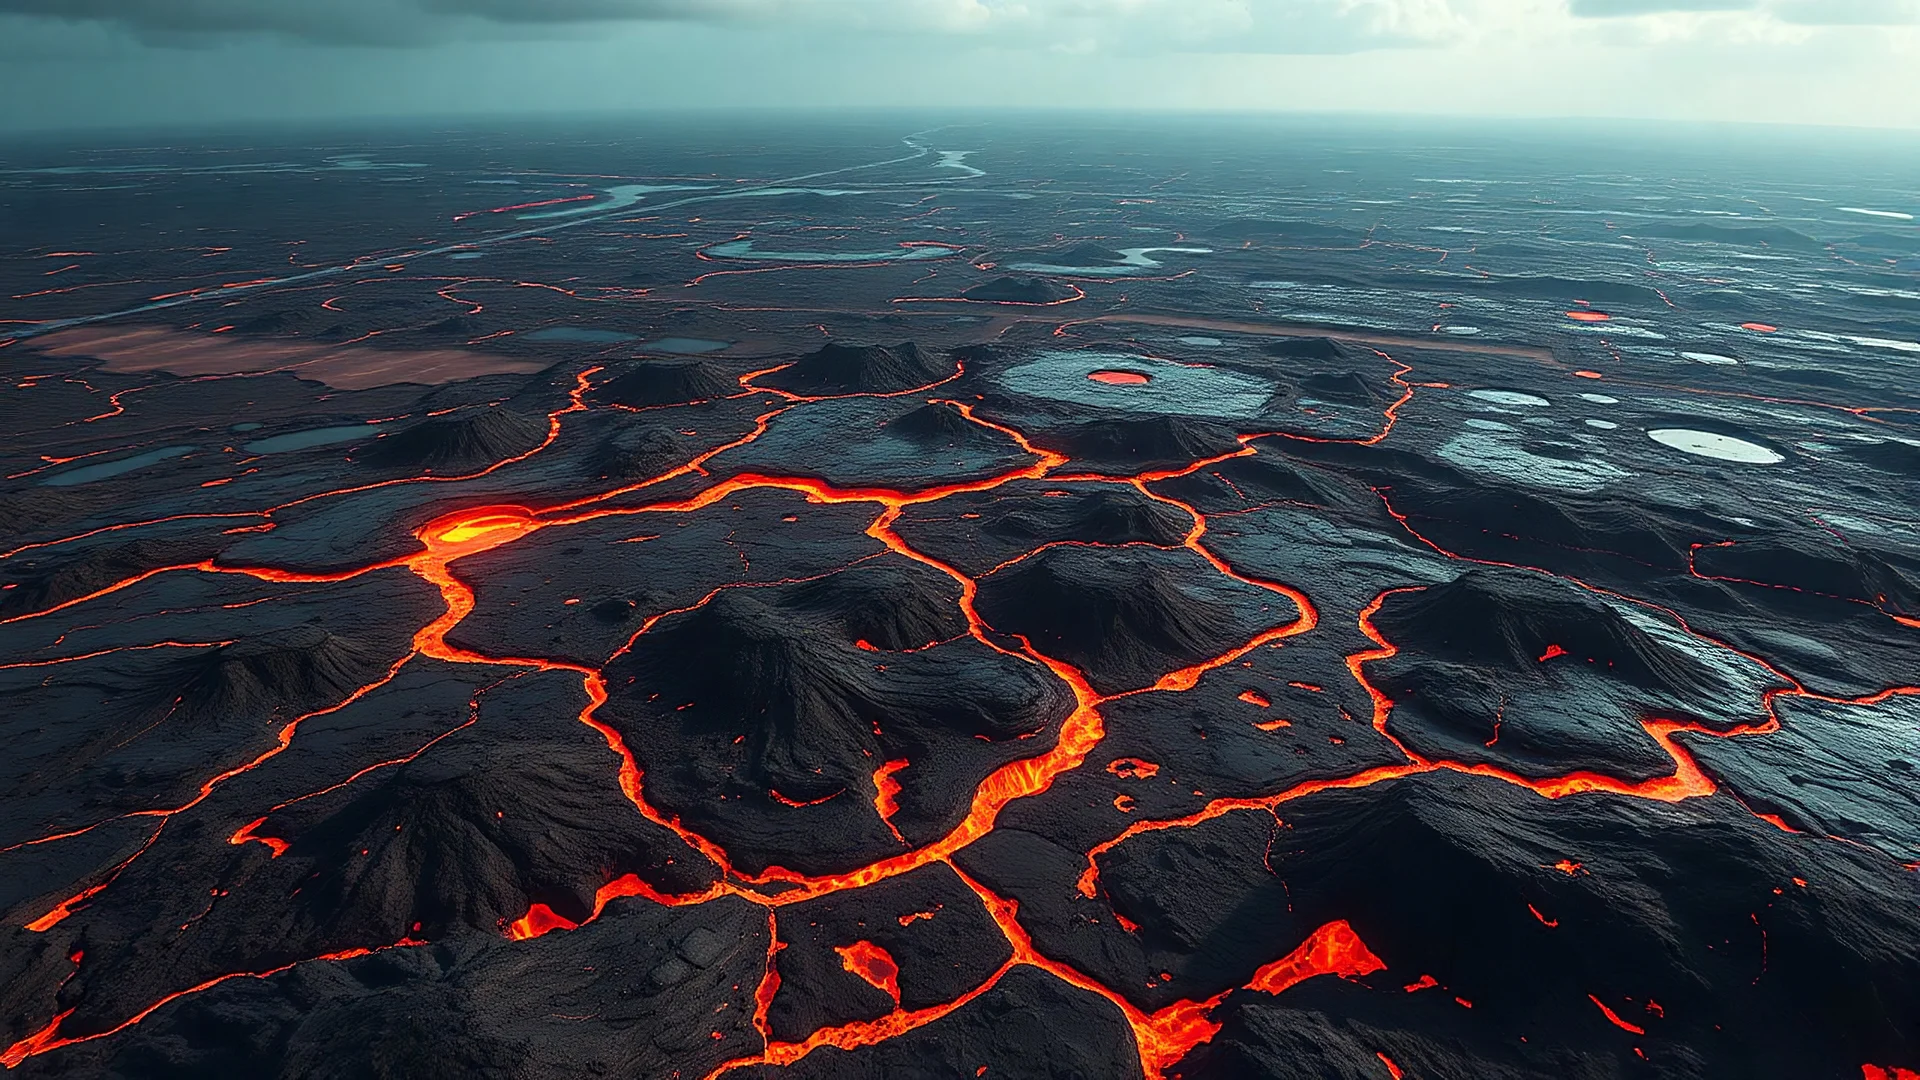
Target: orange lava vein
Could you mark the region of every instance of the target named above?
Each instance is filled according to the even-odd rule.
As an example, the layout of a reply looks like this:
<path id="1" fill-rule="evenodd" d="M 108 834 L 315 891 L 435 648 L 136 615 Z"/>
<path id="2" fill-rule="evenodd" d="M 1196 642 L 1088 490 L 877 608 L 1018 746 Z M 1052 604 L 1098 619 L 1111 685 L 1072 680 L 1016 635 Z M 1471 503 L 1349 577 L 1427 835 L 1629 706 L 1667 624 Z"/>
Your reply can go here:
<path id="1" fill-rule="evenodd" d="M 87 1042 L 111 1036 L 136 1025 L 163 1007 L 177 1000 L 200 993 L 227 982 L 243 978 L 266 979 L 290 970 L 302 963 L 317 961 L 344 961 L 400 948 L 414 947 L 425 943 L 404 938 L 395 944 L 373 948 L 357 948 L 326 954 L 303 961 L 296 961 L 258 972 L 238 972 L 218 976 L 186 989 L 169 994 L 116 1025 L 96 1032 L 70 1037 L 60 1037 L 59 1029 L 74 1010 L 70 1009 L 57 1015 L 48 1026 L 0 1053 L 0 1066 L 11 1069 L 29 1058 L 58 1048 Z"/>

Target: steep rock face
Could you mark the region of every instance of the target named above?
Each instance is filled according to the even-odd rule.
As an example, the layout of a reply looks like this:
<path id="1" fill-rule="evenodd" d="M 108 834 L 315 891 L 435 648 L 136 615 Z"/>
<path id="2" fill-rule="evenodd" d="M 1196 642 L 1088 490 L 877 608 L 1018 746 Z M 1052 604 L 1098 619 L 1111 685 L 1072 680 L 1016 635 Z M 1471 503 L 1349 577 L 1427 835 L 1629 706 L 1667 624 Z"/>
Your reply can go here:
<path id="1" fill-rule="evenodd" d="M 1563 653 L 1604 667 L 1611 677 L 1678 700 L 1694 700 L 1721 688 L 1710 671 L 1697 660 L 1628 621 L 1619 610 L 1585 590 L 1547 575 L 1499 568 L 1476 568 L 1448 583 L 1399 597 L 1383 608 L 1375 623 L 1388 637 L 1410 651 L 1495 672 L 1526 670 L 1557 645 Z"/>
<path id="2" fill-rule="evenodd" d="M 951 828 L 965 812 L 975 785 L 1001 764 L 1044 751 L 1053 728 L 1073 708 L 1069 690 L 1038 665 L 994 650 L 968 636 L 954 580 L 918 565 L 893 562 L 853 567 L 809 582 L 721 591 L 697 607 L 659 622 L 606 668 L 612 695 L 604 714 L 623 733 L 647 772 L 649 798 L 725 844 L 738 865 L 833 872 Z"/>
<path id="3" fill-rule="evenodd" d="M 446 473 L 487 466 L 537 448 L 547 437 L 549 428 L 545 420 L 499 407 L 487 407 L 430 419 L 384 437 L 355 451 L 355 460 L 379 467 L 418 469 Z"/>
<path id="4" fill-rule="evenodd" d="M 168 567 L 189 566 L 210 558 L 223 546 L 216 538 L 172 540 L 141 538 L 115 544 L 92 547 L 77 555 L 64 555 L 56 547 L 37 559 L 31 553 L 7 562 L 4 568 L 12 586 L 0 594 L 0 618 L 13 618 L 44 610 L 77 600 L 132 577 Z"/>
<path id="5" fill-rule="evenodd" d="M 760 379 L 761 384 L 797 393 L 816 395 L 855 393 L 893 393 L 936 382 L 955 373 L 952 365 L 909 341 L 889 347 L 835 343 L 803 356 L 786 369 Z"/>
<path id="6" fill-rule="evenodd" d="M 1920 617 L 1920 559 L 1885 557 L 1870 550 L 1794 537 L 1772 537 L 1699 547 L 1694 566 L 1701 574 L 1785 587 L 1791 591 L 1879 606 L 1892 613 Z M 1770 597 L 1775 601 L 1791 598 Z"/>
<path id="7" fill-rule="evenodd" d="M 702 360 L 642 360 L 626 365 L 620 372 L 593 390 L 594 399 L 631 408 L 642 408 L 709 400 L 741 392 L 739 382 L 721 365 Z"/>
<path id="8" fill-rule="evenodd" d="M 1387 597 L 1373 623 L 1398 652 L 1373 664 L 1376 685 L 1394 702 L 1387 729 L 1420 755 L 1465 762 L 1497 764 L 1537 778 L 1588 770 L 1638 780 L 1673 774 L 1676 764 L 1642 727 L 1647 720 L 1667 719 L 1721 728 L 1764 720 L 1761 694 L 1768 685 L 1780 685 L 1756 665 L 1705 646 L 1650 616 L 1628 617 L 1621 608 L 1558 578 L 1516 570 L 1480 567 L 1447 584 Z"/>
<path id="9" fill-rule="evenodd" d="M 656 476 L 686 457 L 670 429 L 662 425 L 642 423 L 624 425 L 602 438 L 588 462 L 593 475 L 622 481 Z"/>
<path id="10" fill-rule="evenodd" d="M 1150 497 L 1131 485 L 1104 483 L 1055 484 L 1039 481 L 1014 485 L 991 494 L 961 495 L 925 507 L 908 507 L 894 526 L 914 547 L 976 577 L 1048 543 L 1074 543 L 1113 546 L 1133 544 L 1172 547 L 1180 545 L 1194 525 L 1191 517 L 1179 508 Z"/>
<path id="11" fill-rule="evenodd" d="M 1003 570 L 982 582 L 978 607 L 993 628 L 1024 636 L 1042 653 L 1065 661 L 1082 670 L 1096 691 L 1111 693 L 1149 686 L 1165 675 L 1228 652 L 1266 628 L 1283 625 L 1298 615 L 1297 608 L 1280 596 L 1218 576 L 1192 552 L 1132 549 L 1119 553 L 1081 547 L 1054 547 Z"/>
<path id="12" fill-rule="evenodd" d="M 1176 467 L 1233 452 L 1241 447 L 1235 432 L 1221 424 L 1175 416 L 1095 420 L 1049 431 L 1034 440 L 1039 444 L 1073 458 L 1075 463 L 1110 472 L 1130 472 L 1155 468 Z"/>
<path id="13" fill-rule="evenodd" d="M 932 443 L 948 443 L 968 437 L 980 429 L 952 406 L 940 403 L 928 403 L 884 424 L 887 430 L 914 440 Z"/>
<path id="14" fill-rule="evenodd" d="M 1002 276 L 990 282 L 967 289 L 963 294 L 966 299 L 987 302 L 1036 305 L 1054 304 L 1073 299 L 1078 295 L 1076 290 L 1041 277 L 1020 278 L 1012 276 Z"/>
<path id="15" fill-rule="evenodd" d="M 378 676 L 383 668 L 381 660 L 355 641 L 314 627 L 297 627 L 272 634 L 233 642 L 176 665 L 169 675 L 167 688 L 155 696 L 172 698 L 167 713 L 188 725 L 207 724 L 215 726 L 295 714 L 342 700 Z"/>
<path id="16" fill-rule="evenodd" d="M 1316 371 L 1300 380 L 1300 388 L 1303 394 L 1332 401 L 1363 405 L 1376 405 L 1389 399 L 1380 385 L 1356 371 Z"/>

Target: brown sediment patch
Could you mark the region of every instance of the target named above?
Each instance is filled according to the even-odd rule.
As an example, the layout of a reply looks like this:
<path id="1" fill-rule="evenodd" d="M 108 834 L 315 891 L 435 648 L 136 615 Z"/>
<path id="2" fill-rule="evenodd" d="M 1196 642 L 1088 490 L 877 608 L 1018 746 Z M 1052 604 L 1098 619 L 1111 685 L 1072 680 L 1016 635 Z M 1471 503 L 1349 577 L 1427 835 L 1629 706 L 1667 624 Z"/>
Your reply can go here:
<path id="1" fill-rule="evenodd" d="M 533 373 L 544 365 L 459 349 L 393 350 L 292 341 L 263 341 L 147 326 L 126 328 L 78 328 L 49 335 L 34 343 L 38 350 L 50 356 L 98 358 L 106 370 L 116 372 L 162 371 L 181 376 L 226 375 L 283 371 L 339 389 L 356 390 L 401 383 L 436 385 L 491 374 Z"/>

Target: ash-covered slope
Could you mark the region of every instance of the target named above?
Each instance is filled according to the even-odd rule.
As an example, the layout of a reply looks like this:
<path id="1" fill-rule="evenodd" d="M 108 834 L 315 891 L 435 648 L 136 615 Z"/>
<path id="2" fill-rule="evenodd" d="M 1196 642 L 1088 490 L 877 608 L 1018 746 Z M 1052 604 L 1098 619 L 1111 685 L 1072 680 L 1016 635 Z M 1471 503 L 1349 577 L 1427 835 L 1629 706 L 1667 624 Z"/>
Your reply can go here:
<path id="1" fill-rule="evenodd" d="M 1068 662 L 1083 671 L 1093 687 L 1103 694 L 1148 687 L 1165 675 L 1227 653 L 1266 629 L 1282 626 L 1298 616 L 1297 608 L 1283 596 L 1221 577 L 1195 553 L 1147 548 L 1104 549 L 1067 546 L 1051 548 L 1005 569 L 981 582 L 978 605 L 981 614 L 994 629 L 1022 635 L 1042 654 Z"/>
<path id="2" fill-rule="evenodd" d="M 172 695 L 167 714 L 185 725 L 219 725 L 293 715 L 342 700 L 377 677 L 386 666 L 382 659 L 358 642 L 317 627 L 303 626 L 228 644 L 176 664 L 167 675 L 161 697 Z"/>
<path id="3" fill-rule="evenodd" d="M 497 406 L 463 411 L 448 416 L 429 419 L 387 435 L 355 451 L 354 460 L 378 467 L 419 469 L 431 472 L 458 472 L 489 465 L 525 453 L 541 445 L 548 435 L 548 423 L 543 419 Z"/>
<path id="4" fill-rule="evenodd" d="M 1048 543 L 1065 542 L 1111 546 L 1137 544 L 1171 547 L 1180 545 L 1193 526 L 1192 518 L 1175 507 L 1148 497 L 1135 487 L 1121 484 L 1056 484 L 1042 481 L 1013 485 L 988 494 L 957 496 L 934 504 L 908 507 L 894 527 L 917 548 L 975 577 Z"/>
<path id="5" fill-rule="evenodd" d="M 218 538 L 174 539 L 138 538 L 90 547 L 78 554 L 69 554 L 56 547 L 37 557 L 32 552 L 7 561 L 4 570 L 9 587 L 0 592 L 0 618 L 17 618 L 69 603 L 139 575 L 169 567 L 190 566 L 211 558 L 225 545 Z"/>
<path id="6" fill-rule="evenodd" d="M 1027 305 L 1049 305 L 1073 299 L 1079 294 L 1075 289 L 1041 277 L 1022 278 L 1011 276 L 1002 276 L 990 282 L 968 288 L 962 295 L 968 300 Z"/>
<path id="7" fill-rule="evenodd" d="M 1174 468 L 1232 453 L 1241 447 L 1235 431 L 1221 424 L 1179 416 L 1161 415 L 1094 420 L 1065 426 L 1036 434 L 1035 444 L 1071 457 L 1074 465 L 1102 473 L 1128 475 L 1159 468 Z"/>
<path id="8" fill-rule="evenodd" d="M 640 360 L 624 366 L 612 377 L 594 388 L 593 396 L 596 400 L 632 408 L 642 408 L 709 400 L 740 392 L 741 388 L 737 380 L 721 365 L 705 360 Z"/>
<path id="9" fill-rule="evenodd" d="M 1759 667 L 1645 614 L 1634 614 L 1570 583 L 1543 574 L 1498 568 L 1477 568 L 1446 584 L 1387 597 L 1373 623 L 1397 653 L 1370 666 L 1375 683 L 1394 703 L 1387 729 L 1417 753 L 1433 758 L 1499 764 L 1536 777 L 1586 770 L 1643 780 L 1673 773 L 1674 764 L 1641 727 L 1645 720 L 1666 718 L 1716 727 L 1763 720 L 1759 694 L 1771 681 Z"/>
<path id="10" fill-rule="evenodd" d="M 603 711 L 646 768 L 649 798 L 726 846 L 738 865 L 833 873 L 924 841 L 957 823 L 981 778 L 1002 763 L 1041 752 L 1073 702 L 1067 689 L 1038 665 L 1009 657 L 968 637 L 955 582 L 933 570 L 889 560 L 793 585 L 727 589 L 694 610 L 663 620 L 606 668 L 612 697 Z"/>
<path id="11" fill-rule="evenodd" d="M 809 396 L 856 393 L 894 393 L 937 382 L 954 374 L 954 365 L 909 341 L 888 347 L 834 343 L 798 358 L 790 367 L 757 380 L 763 385 Z"/>

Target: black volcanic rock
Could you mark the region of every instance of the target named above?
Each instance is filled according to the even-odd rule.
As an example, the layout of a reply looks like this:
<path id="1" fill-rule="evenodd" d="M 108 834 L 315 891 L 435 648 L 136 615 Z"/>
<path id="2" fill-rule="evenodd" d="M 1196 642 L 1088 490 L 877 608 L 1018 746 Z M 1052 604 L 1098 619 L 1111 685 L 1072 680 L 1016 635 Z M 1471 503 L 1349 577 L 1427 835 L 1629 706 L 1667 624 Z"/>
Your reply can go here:
<path id="1" fill-rule="evenodd" d="M 286 841 L 284 859 L 304 868 L 301 908 L 318 927 L 347 927 L 358 933 L 440 938 L 462 927 L 496 934 L 536 902 L 575 922 L 592 914 L 597 889 L 613 878 L 632 872 L 663 894 L 695 893 L 712 881 L 712 866 L 670 831 L 643 818 L 608 779 L 611 768 L 603 744 L 570 715 L 581 706 L 577 686 L 562 688 L 563 677 L 481 698 L 480 722 L 514 730 L 511 737 L 483 738 L 467 732 L 421 757 L 326 799 L 301 803 L 268 816 L 257 832 Z"/>
<path id="2" fill-rule="evenodd" d="M 976 576 L 1046 543 L 1067 542 L 1107 545 L 1142 544 L 1169 547 L 1180 545 L 1194 524 L 1190 516 L 1167 503 L 1152 499 L 1130 485 L 1108 483 L 1057 485 L 1041 481 L 1011 485 L 996 492 L 957 496 L 932 505 L 907 507 L 895 528 L 918 549 Z"/>
<path id="3" fill-rule="evenodd" d="M 928 403 L 884 424 L 888 430 L 912 439 L 944 443 L 964 438 L 979 430 L 979 426 L 969 421 L 956 409 L 944 403 Z"/>
<path id="4" fill-rule="evenodd" d="M 995 1076 L 1023 1080 L 1070 1080 L 1137 1076 L 1140 1066 L 1126 1018 L 1110 1003 L 1028 965 L 1011 969 L 989 990 L 957 1010 L 925 1026 L 873 1046 L 841 1051 L 828 1044 L 784 1071 L 798 1080 L 894 1080 L 900 1078 Z"/>
<path id="5" fill-rule="evenodd" d="M 1846 455 L 1879 470 L 1911 478 L 1920 478 L 1920 446 L 1912 442 L 1897 440 L 1886 440 L 1878 442 L 1851 447 L 1844 451 Z"/>
<path id="6" fill-rule="evenodd" d="M 660 622 L 606 669 L 613 696 L 603 712 L 625 735 L 647 773 L 648 798 L 725 844 L 738 866 L 777 865 L 824 874 L 899 850 L 901 843 L 877 811 L 877 769 L 901 761 L 895 782 L 902 785 L 890 826 L 919 843 L 958 822 L 977 783 L 997 765 L 1043 751 L 1047 743 L 1033 738 L 1066 715 L 1072 704 L 1067 688 L 1037 664 L 1006 656 L 968 637 L 957 607 L 960 586 L 945 575 L 916 565 L 863 565 L 813 581 L 767 588 L 727 588 L 699 607 Z"/>
<path id="7" fill-rule="evenodd" d="M 793 609 L 840 626 L 859 640 L 887 651 L 918 649 L 968 633 L 967 621 L 958 606 L 958 585 L 944 587 L 918 570 L 890 561 L 794 585 L 784 599 Z"/>
<path id="8" fill-rule="evenodd" d="M 1321 337 L 1304 338 L 1283 338 L 1271 341 L 1261 346 L 1261 351 L 1271 356 L 1293 360 L 1331 362 L 1348 359 L 1348 352 L 1332 339 Z"/>
<path id="9" fill-rule="evenodd" d="M 1881 556 L 1873 551 L 1831 543 L 1823 533 L 1818 540 L 1784 535 L 1702 546 L 1695 554 L 1695 568 L 1703 575 L 1774 586 L 1765 592 L 1787 592 L 1786 596 L 1756 595 L 1755 600 L 1805 613 L 1817 608 L 1819 599 L 1829 598 L 1882 607 L 1892 613 L 1920 618 L 1920 559 Z"/>
<path id="10" fill-rule="evenodd" d="M 633 408 L 641 408 L 708 400 L 727 396 L 742 391 L 739 382 L 722 366 L 706 360 L 644 360 L 633 362 L 617 375 L 594 389 L 592 396 L 597 400 Z"/>
<path id="11" fill-rule="evenodd" d="M 166 711 L 184 723 L 222 725 L 295 715 L 342 700 L 379 676 L 384 664 L 360 644 L 316 627 L 304 626 L 230 643 L 175 665 L 167 682 L 171 699 Z"/>
<path id="12" fill-rule="evenodd" d="M 967 289 L 962 295 L 970 300 L 1006 303 L 1040 305 L 1056 303 L 1076 298 L 1079 294 L 1077 290 L 1040 277 L 1019 278 L 1012 276 L 1002 276 L 990 282 Z"/>
<path id="13" fill-rule="evenodd" d="M 823 1027 L 880 1019 L 897 1008 L 890 995 L 849 971 L 839 950 L 862 940 L 878 947 L 896 962 L 900 1009 L 913 1010 L 936 1007 L 957 1000 L 989 979 L 1012 953 L 980 901 L 949 866 L 935 863 L 860 890 L 826 896 L 791 906 L 777 920 L 781 947 L 775 958 L 780 984 L 767 1016 L 776 1039 L 797 1042 Z M 925 957 L 939 957 L 939 962 L 917 963 Z"/>
<path id="14" fill-rule="evenodd" d="M 1350 371 L 1317 372 L 1304 377 L 1300 383 L 1301 390 L 1307 395 L 1320 397 L 1326 400 L 1364 405 L 1374 405 L 1384 403 L 1387 399 L 1377 384 L 1356 372 Z"/>
<path id="15" fill-rule="evenodd" d="M 1395 470 L 1388 493 L 1395 510 L 1407 516 L 1411 524 L 1445 548 L 1473 557 L 1586 572 L 1602 563 L 1629 562 L 1624 569 L 1640 577 L 1648 567 L 1683 572 L 1693 543 L 1702 535 L 1721 535 L 1734 526 L 1693 507 L 1671 507 L 1644 501 L 1632 505 L 1613 499 L 1557 494 L 1551 496 L 1522 488 L 1474 484 L 1461 477 L 1424 477 L 1407 470 Z"/>
<path id="16" fill-rule="evenodd" d="M 685 457 L 671 430 L 663 426 L 643 423 L 625 424 L 606 435 L 595 448 L 591 461 L 592 474 L 616 480 L 632 480 L 659 475 Z"/>
<path id="17" fill-rule="evenodd" d="M 1192 552 L 1137 548 L 1106 550 L 1082 547 L 1053 547 L 981 582 L 977 609 L 993 628 L 1025 636 L 1041 654 L 1067 661 L 1084 672 L 1096 691 L 1111 693 L 1149 686 L 1166 674 L 1228 652 L 1267 628 L 1284 625 L 1299 614 L 1286 598 L 1221 577 Z"/>
<path id="18" fill-rule="evenodd" d="M 1906 1020 L 1919 1006 L 1920 961 L 1904 943 L 1920 926 L 1895 862 L 1817 838 L 1792 837 L 1751 817 L 1729 798 L 1672 805 L 1633 799 L 1541 799 L 1510 785 L 1470 777 L 1428 776 L 1289 804 L 1283 840 L 1269 848 L 1272 822 L 1252 813 L 1140 837 L 1109 856 L 1101 878 L 1128 897 L 1164 891 L 1178 862 L 1231 860 L 1244 886 L 1178 890 L 1195 909 L 1308 927 L 1343 918 L 1389 968 L 1360 988 L 1317 979 L 1277 998 L 1235 993 L 1246 1007 L 1306 1012 L 1257 1024 L 1229 1007 L 1224 1043 L 1198 1051 L 1177 1071 L 1196 1078 L 1348 1076 L 1344 1059 L 1324 1073 L 1313 1068 L 1371 1027 L 1382 1040 L 1364 1053 L 1387 1052 L 1411 1077 L 1440 1076 L 1712 1076 L 1851 1077 L 1862 1062 L 1911 1060 L 1920 1040 Z M 1335 1039 L 1300 1060 L 1288 1054 L 1298 1033 L 1316 1031 L 1315 1012 L 1334 1018 Z M 1640 1036 L 1609 1023 L 1600 1005 L 1645 1031 Z M 1647 1070 L 1636 1049 L 1672 1071 Z M 1408 993 L 1426 975 L 1435 986 Z"/>
<path id="19" fill-rule="evenodd" d="M 1389 599 L 1374 622 L 1389 640 L 1427 655 L 1495 671 L 1524 670 L 1555 644 L 1568 654 L 1604 667 L 1611 677 L 1679 699 L 1696 699 L 1721 688 L 1709 669 L 1689 655 L 1659 641 L 1621 615 L 1617 609 L 1576 586 L 1542 574 L 1496 568 L 1475 568 L 1446 584 Z"/>
<path id="20" fill-rule="evenodd" d="M 1674 718 L 1721 727 L 1761 720 L 1760 694 L 1773 680 L 1756 666 L 1716 654 L 1717 646 L 1692 643 L 1676 628 L 1657 635 L 1585 590 L 1545 574 L 1478 567 L 1450 583 L 1386 598 L 1373 623 L 1398 654 L 1373 664 L 1374 682 L 1394 704 L 1387 729 L 1419 755 L 1456 761 L 1499 764 L 1529 776 L 1546 777 L 1582 770 L 1639 780 L 1672 774 L 1675 765 L 1640 726 L 1648 718 Z"/>
<path id="21" fill-rule="evenodd" d="M 216 539 L 166 539 L 138 538 L 115 544 L 92 547 L 77 555 L 67 555 L 55 547 L 38 559 L 29 555 L 3 565 L 13 587 L 0 592 L 0 618 L 14 618 L 72 602 L 135 576 L 168 567 L 190 566 L 210 558 L 223 546 Z"/>
<path id="22" fill-rule="evenodd" d="M 980 526 L 989 534 L 1030 545 L 1061 538 L 1102 545 L 1141 543 L 1172 547 L 1181 543 L 1194 524 L 1187 515 L 1165 503 L 1147 498 L 1130 486 L 1102 485 L 1074 491 L 1063 497 L 1045 495 L 1017 501 L 1003 500 Z"/>
<path id="23" fill-rule="evenodd" d="M 803 394 L 894 393 L 937 382 L 955 373 L 952 365 L 909 341 L 890 347 L 833 343 L 798 358 L 790 367 L 759 379 L 761 384 Z"/>
<path id="24" fill-rule="evenodd" d="M 1259 443 L 1256 455 L 1223 461 L 1209 468 L 1157 483 L 1154 489 L 1189 502 L 1206 513 L 1237 510 L 1268 502 L 1283 502 L 1355 512 L 1373 512 L 1380 506 L 1376 495 L 1340 474 L 1279 456 L 1267 443 Z"/>
<path id="25" fill-rule="evenodd" d="M 1155 416 L 1151 417 L 1096 420 L 1052 430 L 1038 436 L 1035 443 L 1073 458 L 1075 463 L 1107 470 L 1136 471 L 1179 466 L 1233 452 L 1241 447 L 1235 432 L 1221 424 L 1179 416 Z"/>
<path id="26" fill-rule="evenodd" d="M 545 420 L 498 407 L 486 407 L 422 421 L 357 449 L 354 459 L 376 467 L 422 469 L 431 472 L 458 472 L 489 465 L 533 450 L 547 438 L 549 427 Z"/>

